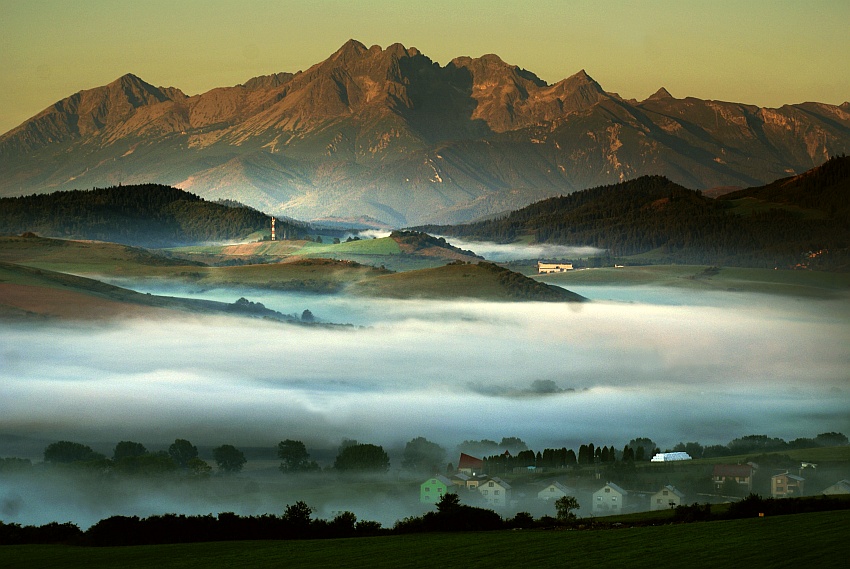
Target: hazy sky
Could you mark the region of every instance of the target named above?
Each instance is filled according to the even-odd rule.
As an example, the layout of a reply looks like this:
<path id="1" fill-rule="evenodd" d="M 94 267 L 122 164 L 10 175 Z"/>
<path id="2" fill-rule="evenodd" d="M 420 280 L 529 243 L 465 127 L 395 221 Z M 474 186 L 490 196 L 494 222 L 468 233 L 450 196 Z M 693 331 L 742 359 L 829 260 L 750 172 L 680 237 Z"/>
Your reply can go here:
<path id="1" fill-rule="evenodd" d="M 349 38 L 385 47 L 396 42 L 415 47 L 443 66 L 456 56 L 496 53 L 506 61 L 532 71 L 550 83 L 584 69 L 607 90 L 642 100 L 664 85 L 675 97 L 692 96 L 772 106 L 814 100 L 837 105 L 850 98 L 850 36 L 850 2 L 830 0 L 747 0 L 572 1 L 434 0 L 426 2 L 399 0 L 317 0 L 312 2 L 260 0 L 80 0 L 74 3 L 63 0 L 0 0 L 0 133 L 5 132 L 59 100 L 78 91 L 105 84 L 130 71 L 156 86 L 176 86 L 191 95 L 217 87 L 237 84 L 257 75 L 304 69 L 326 58 Z"/>

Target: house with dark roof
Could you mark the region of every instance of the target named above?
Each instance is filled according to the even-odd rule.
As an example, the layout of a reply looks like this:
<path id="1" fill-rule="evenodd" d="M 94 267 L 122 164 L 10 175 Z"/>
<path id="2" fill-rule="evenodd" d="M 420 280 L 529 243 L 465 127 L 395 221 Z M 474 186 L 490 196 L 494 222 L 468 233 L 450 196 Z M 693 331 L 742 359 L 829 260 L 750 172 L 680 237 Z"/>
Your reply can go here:
<path id="1" fill-rule="evenodd" d="M 564 485 L 557 481 L 554 481 L 537 493 L 537 498 L 545 501 L 556 500 L 565 496 L 576 496 L 576 489 Z"/>
<path id="2" fill-rule="evenodd" d="M 850 494 L 850 480 L 844 479 L 830 486 L 823 490 L 822 495 L 845 495 Z"/>
<path id="3" fill-rule="evenodd" d="M 456 487 L 453 481 L 442 475 L 436 475 L 423 482 L 420 486 L 420 503 L 436 503 L 446 494 L 456 492 Z"/>
<path id="4" fill-rule="evenodd" d="M 724 484 L 728 480 L 732 480 L 739 485 L 740 489 L 748 493 L 752 492 L 752 482 L 754 470 L 753 466 L 749 464 L 737 464 L 733 465 L 727 464 L 714 464 L 712 478 L 716 492 L 720 492 Z"/>
<path id="5" fill-rule="evenodd" d="M 684 498 L 684 494 L 673 486 L 669 485 L 666 485 L 650 497 L 650 510 L 655 511 L 674 508 L 682 505 Z"/>
<path id="6" fill-rule="evenodd" d="M 614 483 L 609 482 L 604 486 L 593 493 L 593 503 L 592 514 L 613 515 L 622 513 L 623 509 L 626 505 L 629 493 L 625 490 Z"/>
<path id="7" fill-rule="evenodd" d="M 786 471 L 785 473 L 778 474 L 771 477 L 771 496 L 775 498 L 782 498 L 794 496 L 800 496 L 804 494 L 805 484 L 805 478 L 794 474 L 790 474 Z"/>
<path id="8" fill-rule="evenodd" d="M 495 508 L 504 508 L 510 503 L 512 486 L 498 477 L 492 477 L 478 486 L 478 491 L 484 499 L 488 506 Z"/>

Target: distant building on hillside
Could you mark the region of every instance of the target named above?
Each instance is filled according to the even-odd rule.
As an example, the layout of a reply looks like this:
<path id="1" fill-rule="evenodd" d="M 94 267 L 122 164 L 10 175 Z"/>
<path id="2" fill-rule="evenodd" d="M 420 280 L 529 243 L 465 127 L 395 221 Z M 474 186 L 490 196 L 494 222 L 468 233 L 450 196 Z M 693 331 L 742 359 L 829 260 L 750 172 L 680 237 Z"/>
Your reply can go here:
<path id="1" fill-rule="evenodd" d="M 793 496 L 800 496 L 804 494 L 805 478 L 786 472 L 784 473 L 775 475 L 771 477 L 771 496 L 775 498 L 783 498 Z"/>
<path id="2" fill-rule="evenodd" d="M 713 470 L 713 481 L 716 491 L 720 492 L 724 483 L 728 480 L 732 480 L 738 484 L 746 493 L 752 492 L 752 480 L 754 469 L 752 465 L 748 464 L 739 464 L 735 465 L 723 464 L 715 464 Z"/>
<path id="3" fill-rule="evenodd" d="M 538 261 L 538 274 L 545 274 L 563 272 L 574 269 L 572 263 L 546 263 Z"/>
<path id="4" fill-rule="evenodd" d="M 651 462 L 666 462 L 677 461 L 690 460 L 693 458 L 686 452 L 668 452 L 666 453 L 657 453 L 652 457 Z"/>

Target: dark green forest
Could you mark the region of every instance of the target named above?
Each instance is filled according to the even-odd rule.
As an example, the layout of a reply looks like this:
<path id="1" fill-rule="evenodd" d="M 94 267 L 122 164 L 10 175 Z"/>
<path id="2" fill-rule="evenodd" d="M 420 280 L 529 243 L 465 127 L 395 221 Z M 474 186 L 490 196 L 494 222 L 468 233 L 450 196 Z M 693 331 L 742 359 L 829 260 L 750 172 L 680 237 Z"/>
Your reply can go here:
<path id="1" fill-rule="evenodd" d="M 258 231 L 270 231 L 270 216 L 251 208 L 208 202 L 195 195 L 176 188 L 155 184 L 145 184 L 51 193 L 0 199 L 0 233 L 13 234 L 32 232 L 43 236 L 100 240 L 149 247 L 163 247 L 240 239 Z M 279 219 L 277 225 L 278 234 L 283 237 L 303 233 L 305 228 Z"/>
<path id="2" fill-rule="evenodd" d="M 850 265 L 850 158 L 841 155 L 802 175 L 777 181 L 767 186 L 738 191 L 716 199 L 705 197 L 699 191 L 689 190 L 661 176 L 645 176 L 618 184 L 598 187 L 538 202 L 497 219 L 457 226 L 426 226 L 419 229 L 438 234 L 508 243 L 530 236 L 533 242 L 577 246 L 590 246 L 607 250 L 609 256 L 620 258 L 642 255 L 637 261 L 666 262 L 775 268 L 811 268 L 827 270 L 849 270 Z"/>

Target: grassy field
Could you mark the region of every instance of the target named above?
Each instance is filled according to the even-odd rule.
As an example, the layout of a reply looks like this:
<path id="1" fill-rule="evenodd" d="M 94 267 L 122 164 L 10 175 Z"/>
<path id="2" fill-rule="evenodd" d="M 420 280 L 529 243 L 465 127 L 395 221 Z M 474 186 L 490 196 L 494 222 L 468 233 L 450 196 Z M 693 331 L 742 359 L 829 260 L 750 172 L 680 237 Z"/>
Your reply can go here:
<path id="1" fill-rule="evenodd" d="M 850 543 L 846 538 L 846 529 L 850 523 L 850 510 L 739 520 L 607 530 L 534 530 L 476 533 L 428 534 L 353 539 L 265 542 L 229 542 L 158 546 L 86 548 L 65 546 L 3 546 L 0 550 L 3 568 L 64 567 L 159 567 L 201 567 L 207 569 L 218 567 L 363 567 L 382 568 L 455 566 L 472 568 L 521 567 L 533 566 L 587 568 L 620 567 L 661 569 L 686 566 L 692 569 L 729 567 L 796 567 L 814 565 L 822 569 L 845 566 L 850 553 Z"/>
<path id="2" fill-rule="evenodd" d="M 651 266 L 617 267 L 579 270 L 538 277 L 541 281 L 568 287 L 572 285 L 642 286 L 661 286 L 713 291 L 764 293 L 812 298 L 829 298 L 846 297 L 850 291 L 850 274 L 807 271 L 780 271 L 774 270 L 726 267 L 715 269 L 704 266 L 674 265 L 655 265 Z"/>

